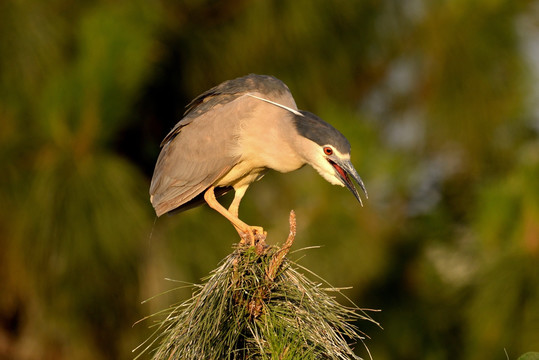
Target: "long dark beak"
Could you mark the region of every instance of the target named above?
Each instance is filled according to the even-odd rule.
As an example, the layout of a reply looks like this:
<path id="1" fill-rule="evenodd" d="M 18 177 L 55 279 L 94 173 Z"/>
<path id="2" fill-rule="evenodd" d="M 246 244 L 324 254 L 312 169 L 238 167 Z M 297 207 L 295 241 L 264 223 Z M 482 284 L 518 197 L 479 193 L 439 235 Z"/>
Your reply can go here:
<path id="1" fill-rule="evenodd" d="M 354 195 L 359 202 L 363 206 L 362 200 L 356 188 L 350 178 L 351 177 L 355 180 L 360 187 L 368 200 L 368 194 L 365 187 L 363 182 L 352 164 L 349 160 L 341 160 L 333 157 L 330 161 L 331 165 L 334 167 L 339 178 L 342 182 Z"/>

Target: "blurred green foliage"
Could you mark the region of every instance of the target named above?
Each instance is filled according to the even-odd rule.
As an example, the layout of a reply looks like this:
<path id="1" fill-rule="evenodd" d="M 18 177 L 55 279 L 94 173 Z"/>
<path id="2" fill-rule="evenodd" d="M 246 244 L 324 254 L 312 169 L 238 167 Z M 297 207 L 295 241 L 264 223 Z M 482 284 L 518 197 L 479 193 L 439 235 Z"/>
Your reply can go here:
<path id="1" fill-rule="evenodd" d="M 236 239 L 234 228 L 216 213 L 204 207 L 175 216 L 156 219 L 146 193 L 161 139 L 180 117 L 185 104 L 196 95 L 222 81 L 250 73 L 273 74 L 288 84 L 300 108 L 313 111 L 343 131 L 352 143 L 353 160 L 372 197 L 361 209 L 347 191 L 329 185 L 309 168 L 285 175 L 271 173 L 251 188 L 240 209 L 246 222 L 266 227 L 274 243 L 285 241 L 289 209 L 295 208 L 298 219 L 297 247 L 322 246 L 290 255 L 337 287 L 352 285 L 349 294 L 360 306 L 383 309 L 374 317 L 385 329 L 365 328 L 371 339 L 367 343 L 375 359 L 507 359 L 539 348 L 539 167 L 538 72 L 539 2 L 527 0 L 422 1 L 373 0 L 355 1 L 143 1 L 8 0 L 0 3 L 0 274 L 0 359 L 129 359 L 133 348 L 149 334 L 146 324 L 131 326 L 137 320 L 190 294 L 173 293 L 141 306 L 140 301 L 173 287 L 164 278 L 196 282 L 226 257 Z"/>

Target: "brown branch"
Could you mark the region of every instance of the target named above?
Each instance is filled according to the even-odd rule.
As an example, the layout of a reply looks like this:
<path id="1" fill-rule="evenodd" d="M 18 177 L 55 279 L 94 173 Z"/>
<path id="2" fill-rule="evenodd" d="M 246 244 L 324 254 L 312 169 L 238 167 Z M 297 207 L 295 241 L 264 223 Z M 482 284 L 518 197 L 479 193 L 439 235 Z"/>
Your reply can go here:
<path id="1" fill-rule="evenodd" d="M 288 237 L 286 241 L 282 247 L 274 254 L 267 269 L 266 274 L 270 281 L 273 281 L 276 275 L 278 270 L 282 264 L 284 258 L 288 253 L 292 245 L 296 235 L 296 218 L 294 210 L 291 210 L 289 218 L 290 230 Z"/>

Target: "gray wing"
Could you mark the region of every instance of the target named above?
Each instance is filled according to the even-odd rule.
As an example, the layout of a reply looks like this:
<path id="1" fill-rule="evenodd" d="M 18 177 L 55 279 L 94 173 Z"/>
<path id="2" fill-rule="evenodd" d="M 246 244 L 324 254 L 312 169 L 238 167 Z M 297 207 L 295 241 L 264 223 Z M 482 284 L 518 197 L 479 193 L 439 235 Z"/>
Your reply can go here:
<path id="1" fill-rule="evenodd" d="M 231 154 L 239 124 L 232 118 L 237 106 L 223 106 L 216 110 L 208 112 L 178 128 L 174 137 L 167 141 L 163 146 L 154 171 L 150 188 L 151 201 L 158 216 L 173 210 L 188 202 L 204 191 L 237 164 L 239 157 Z"/>

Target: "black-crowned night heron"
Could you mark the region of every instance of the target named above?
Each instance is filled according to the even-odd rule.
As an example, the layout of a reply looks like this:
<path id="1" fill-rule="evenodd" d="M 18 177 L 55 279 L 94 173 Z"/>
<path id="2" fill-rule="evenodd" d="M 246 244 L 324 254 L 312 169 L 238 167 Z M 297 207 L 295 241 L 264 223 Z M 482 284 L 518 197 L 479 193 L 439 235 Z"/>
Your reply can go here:
<path id="1" fill-rule="evenodd" d="M 250 184 L 262 178 L 269 168 L 285 173 L 298 169 L 306 164 L 311 165 L 331 184 L 347 187 L 362 204 L 361 198 L 350 177 L 356 181 L 367 196 L 364 184 L 350 161 L 350 143 L 338 130 L 315 115 L 298 109 L 288 87 L 273 76 L 251 75 L 224 82 L 197 97 L 188 105 L 183 117 L 162 141 L 162 147 L 153 175 L 150 190 L 150 200 L 158 216 L 166 213 L 187 210 L 204 202 L 227 218 L 234 226 L 242 238 L 248 237 L 253 240 L 255 234 L 263 232 L 262 228 L 249 226 L 237 217 L 240 202 Z M 236 192 L 228 211 L 215 199 L 232 189 Z"/>

